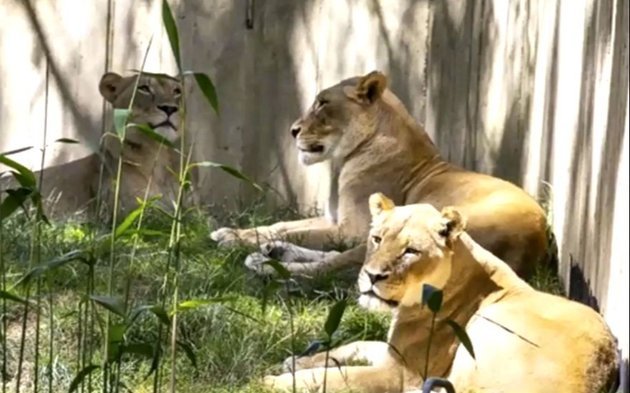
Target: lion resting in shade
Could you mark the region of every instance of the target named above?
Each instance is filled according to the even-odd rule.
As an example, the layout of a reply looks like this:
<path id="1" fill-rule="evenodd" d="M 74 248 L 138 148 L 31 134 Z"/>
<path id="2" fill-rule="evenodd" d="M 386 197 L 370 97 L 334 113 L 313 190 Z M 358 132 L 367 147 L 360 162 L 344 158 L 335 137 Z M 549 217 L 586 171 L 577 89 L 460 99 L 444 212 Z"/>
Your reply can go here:
<path id="1" fill-rule="evenodd" d="M 562 393 L 599 393 L 611 383 L 617 370 L 615 340 L 602 317 L 589 307 L 567 299 L 535 290 L 522 280 L 503 262 L 473 240 L 465 231 L 465 219 L 454 208 L 444 208 L 441 213 L 428 203 L 395 207 L 393 202 L 380 193 L 369 197 L 372 222 L 368 240 L 367 255 L 358 280 L 360 294 L 359 303 L 367 308 L 392 310 L 393 316 L 387 342 L 356 342 L 331 350 L 327 373 L 327 391 L 331 393 L 349 388 L 371 393 L 398 392 L 416 389 L 422 385 L 432 314 L 422 303 L 422 290 L 424 283 L 442 289 L 445 297 L 438 315 L 430 348 L 428 375 L 446 377 L 452 382 L 457 392 Z M 299 391 L 321 391 L 325 372 L 325 353 L 297 359 L 295 377 Z M 453 320 L 465 329 L 472 343 L 476 359 L 459 343 L 452 329 L 445 324 L 447 319 Z M 266 385 L 288 390 L 292 388 L 292 373 L 265 378 Z M 368 364 L 363 366 L 348 365 L 356 360 Z"/>
<path id="2" fill-rule="evenodd" d="M 473 239 L 508 263 L 520 276 L 527 277 L 532 273 L 536 264 L 547 255 L 548 243 L 545 213 L 535 200 L 515 184 L 487 175 L 465 170 L 444 160 L 424 130 L 411 116 L 395 95 L 388 89 L 386 77 L 377 71 L 364 76 L 347 79 L 320 92 L 312 106 L 291 128 L 300 160 L 305 166 L 326 161 L 332 161 L 331 189 L 326 216 L 295 221 L 279 222 L 269 226 L 246 229 L 219 228 L 210 237 L 224 246 L 240 241 L 257 246 L 262 243 L 262 255 L 249 261 L 248 267 L 265 269 L 261 262 L 270 256 L 284 262 L 290 271 L 298 273 L 332 270 L 351 265 L 360 266 L 366 253 L 364 244 L 343 253 L 304 253 L 288 243 L 263 243 L 281 239 L 298 239 L 305 247 L 322 250 L 325 244 L 340 240 L 347 244 L 364 240 L 369 224 L 368 198 L 373 192 L 387 193 L 398 204 L 429 203 L 437 207 L 454 206 L 469 217 L 469 232 Z M 296 251 L 304 257 L 297 262 L 291 259 Z"/>

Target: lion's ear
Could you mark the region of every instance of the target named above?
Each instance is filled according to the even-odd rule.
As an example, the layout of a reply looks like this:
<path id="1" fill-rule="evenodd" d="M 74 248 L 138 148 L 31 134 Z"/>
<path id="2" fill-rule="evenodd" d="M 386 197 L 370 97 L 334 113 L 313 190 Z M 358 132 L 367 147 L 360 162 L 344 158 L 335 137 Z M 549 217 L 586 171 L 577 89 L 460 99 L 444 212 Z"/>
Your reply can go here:
<path id="1" fill-rule="evenodd" d="M 373 103 L 380 98 L 387 86 L 387 79 L 384 74 L 378 71 L 373 71 L 368 74 L 360 78 L 360 79 L 355 88 L 355 95 L 362 101 L 369 104 Z"/>
<path id="2" fill-rule="evenodd" d="M 105 99 L 111 103 L 113 103 L 117 96 L 118 92 L 118 84 L 122 78 L 118 73 L 108 72 L 103 75 L 100 81 L 99 86 L 99 90 L 101 94 Z"/>
<path id="3" fill-rule="evenodd" d="M 378 215 L 385 211 L 390 211 L 395 207 L 394 202 L 381 193 L 375 193 L 370 196 L 369 201 L 370 212 L 373 217 Z"/>
<path id="4" fill-rule="evenodd" d="M 454 208 L 449 206 L 442 209 L 441 213 L 444 219 L 443 224 L 443 228 L 439 230 L 439 234 L 444 237 L 450 240 L 456 239 L 465 229 L 466 225 L 466 221 L 465 217 L 461 215 L 461 213 Z"/>

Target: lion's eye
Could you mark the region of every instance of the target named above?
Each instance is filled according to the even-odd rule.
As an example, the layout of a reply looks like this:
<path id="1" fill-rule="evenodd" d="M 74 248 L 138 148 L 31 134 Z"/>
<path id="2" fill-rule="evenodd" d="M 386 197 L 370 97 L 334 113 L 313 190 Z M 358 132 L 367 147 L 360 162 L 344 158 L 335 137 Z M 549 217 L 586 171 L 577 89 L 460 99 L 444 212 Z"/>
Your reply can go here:
<path id="1" fill-rule="evenodd" d="M 381 237 L 377 236 L 372 236 L 372 239 L 373 243 L 377 245 L 381 243 L 382 239 Z"/>
<path id="2" fill-rule="evenodd" d="M 175 88 L 173 91 L 174 94 L 177 95 L 181 95 L 182 92 L 180 88 Z"/>
<path id="3" fill-rule="evenodd" d="M 318 100 L 317 98 L 317 107 L 320 108 L 329 103 L 329 101 L 328 100 L 319 98 Z"/>
<path id="4" fill-rule="evenodd" d="M 416 255 L 420 254 L 420 251 L 416 249 L 409 247 L 408 247 L 404 250 L 404 254 Z"/>
<path id="5" fill-rule="evenodd" d="M 151 94 L 151 91 L 148 85 L 141 85 L 139 86 L 138 87 L 138 91 L 148 94 Z"/>

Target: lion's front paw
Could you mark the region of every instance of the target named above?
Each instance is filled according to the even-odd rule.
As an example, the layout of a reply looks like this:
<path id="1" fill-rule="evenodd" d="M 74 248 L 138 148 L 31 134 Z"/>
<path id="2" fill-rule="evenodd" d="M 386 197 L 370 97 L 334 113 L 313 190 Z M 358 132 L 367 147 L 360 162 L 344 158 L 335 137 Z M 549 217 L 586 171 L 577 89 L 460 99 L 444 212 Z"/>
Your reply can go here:
<path id="1" fill-rule="evenodd" d="M 214 231 L 210 234 L 210 238 L 215 241 L 220 245 L 218 246 L 227 247 L 236 245 L 241 242 L 241 238 L 239 235 L 239 231 L 240 230 L 226 227 L 222 227 Z"/>
<path id="2" fill-rule="evenodd" d="M 313 368 L 314 366 L 313 362 L 309 361 L 309 357 L 290 356 L 285 359 L 282 364 L 282 368 L 284 373 L 291 373 L 295 363 L 295 371 L 303 370 L 304 369 Z"/>
<path id="3" fill-rule="evenodd" d="M 270 375 L 263 377 L 263 385 L 270 388 L 281 390 L 292 390 L 292 379 L 287 379 L 285 374 L 277 376 Z"/>

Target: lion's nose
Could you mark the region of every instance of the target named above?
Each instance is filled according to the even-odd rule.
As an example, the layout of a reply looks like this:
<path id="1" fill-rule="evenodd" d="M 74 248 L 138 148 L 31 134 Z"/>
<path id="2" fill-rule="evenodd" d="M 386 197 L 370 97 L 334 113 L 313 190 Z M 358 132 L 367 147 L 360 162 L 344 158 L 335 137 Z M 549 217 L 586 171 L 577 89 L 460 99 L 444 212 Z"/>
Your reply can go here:
<path id="1" fill-rule="evenodd" d="M 368 273 L 366 272 L 371 284 L 374 284 L 378 282 L 386 279 L 389 275 L 390 274 L 376 274 Z"/>
<path id="2" fill-rule="evenodd" d="M 178 111 L 178 109 L 176 106 L 166 105 L 160 105 L 157 107 L 168 115 L 166 116 L 169 116 L 174 113 Z"/>
<path id="3" fill-rule="evenodd" d="M 299 126 L 292 126 L 291 129 L 291 135 L 295 138 L 297 137 L 301 130 L 301 127 Z"/>

